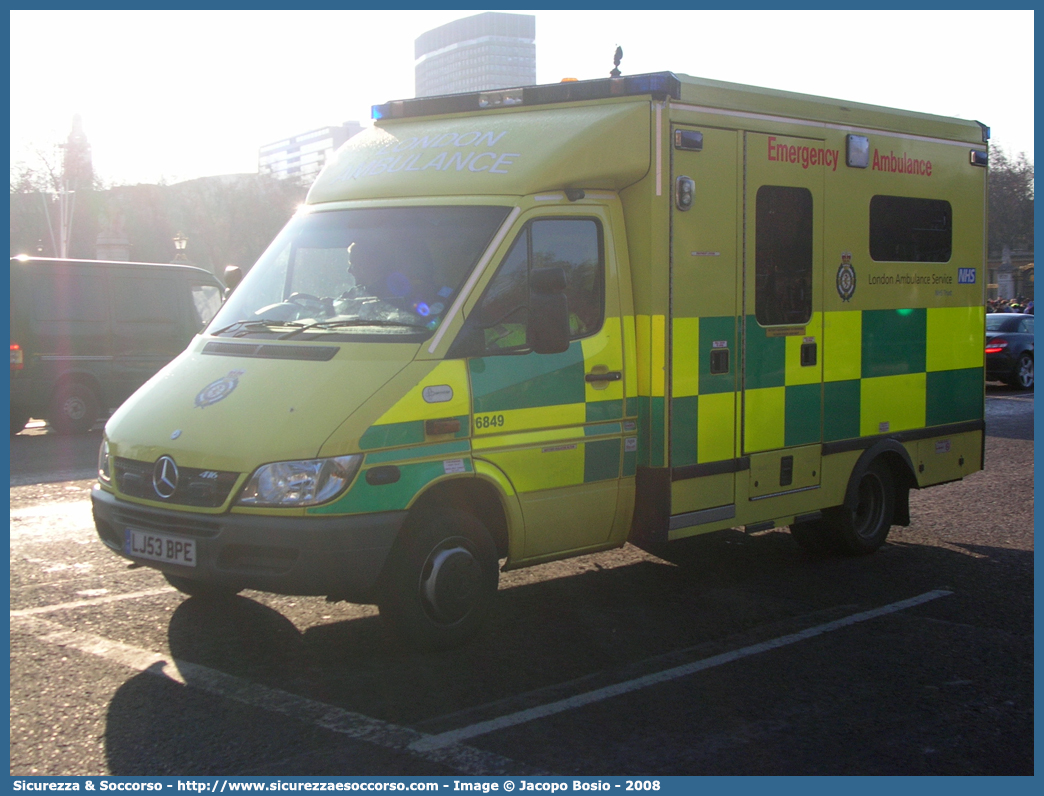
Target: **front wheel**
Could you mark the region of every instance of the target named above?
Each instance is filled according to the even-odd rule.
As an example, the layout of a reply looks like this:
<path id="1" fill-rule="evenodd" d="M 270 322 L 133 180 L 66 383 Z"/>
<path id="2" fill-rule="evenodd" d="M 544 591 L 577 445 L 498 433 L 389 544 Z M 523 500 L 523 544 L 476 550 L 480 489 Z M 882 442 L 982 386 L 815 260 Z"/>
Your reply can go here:
<path id="1" fill-rule="evenodd" d="M 487 617 L 496 594 L 499 576 L 496 548 L 488 532 L 481 522 L 469 514 L 454 510 L 442 510 L 411 528 L 395 547 L 389 560 L 390 572 L 379 607 L 381 614 L 415 646 L 426 649 L 448 649 L 464 643 L 479 630 Z"/>

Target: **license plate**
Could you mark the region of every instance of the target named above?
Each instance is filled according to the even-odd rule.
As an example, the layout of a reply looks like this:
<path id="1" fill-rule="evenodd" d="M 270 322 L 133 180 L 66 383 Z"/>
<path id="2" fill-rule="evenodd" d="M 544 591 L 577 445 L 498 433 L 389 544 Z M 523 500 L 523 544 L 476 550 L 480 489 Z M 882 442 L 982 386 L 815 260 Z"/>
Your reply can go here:
<path id="1" fill-rule="evenodd" d="M 196 567 L 195 541 L 187 538 L 145 531 L 132 528 L 125 528 L 124 553 L 129 556 L 192 567 Z"/>

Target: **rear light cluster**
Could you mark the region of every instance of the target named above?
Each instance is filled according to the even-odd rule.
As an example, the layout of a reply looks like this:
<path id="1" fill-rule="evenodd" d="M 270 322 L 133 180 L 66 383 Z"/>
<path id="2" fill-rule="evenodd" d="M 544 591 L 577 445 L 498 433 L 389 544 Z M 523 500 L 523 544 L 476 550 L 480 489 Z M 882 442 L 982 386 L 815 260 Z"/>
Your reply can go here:
<path id="1" fill-rule="evenodd" d="M 1008 345 L 1007 340 L 996 338 L 986 343 L 985 353 L 990 354 L 1002 352 Z"/>
<path id="2" fill-rule="evenodd" d="M 12 371 L 16 370 L 20 370 L 24 368 L 24 354 L 19 344 L 15 343 L 10 343 L 10 368 Z"/>

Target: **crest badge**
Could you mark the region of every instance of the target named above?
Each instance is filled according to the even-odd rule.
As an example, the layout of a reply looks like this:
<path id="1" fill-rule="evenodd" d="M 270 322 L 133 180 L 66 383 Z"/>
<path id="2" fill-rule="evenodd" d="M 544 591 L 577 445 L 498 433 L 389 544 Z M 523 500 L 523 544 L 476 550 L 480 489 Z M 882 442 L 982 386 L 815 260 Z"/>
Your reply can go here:
<path id="1" fill-rule="evenodd" d="M 838 269 L 836 277 L 836 285 L 838 294 L 843 302 L 848 302 L 854 294 L 856 287 L 856 273 L 852 263 L 852 256 L 850 252 L 843 252 L 841 256 L 841 263 Z"/>
<path id="2" fill-rule="evenodd" d="M 227 397 L 237 386 L 239 377 L 246 373 L 242 370 L 233 370 L 223 377 L 207 385 L 195 398 L 195 407 L 204 408 L 220 401 Z"/>

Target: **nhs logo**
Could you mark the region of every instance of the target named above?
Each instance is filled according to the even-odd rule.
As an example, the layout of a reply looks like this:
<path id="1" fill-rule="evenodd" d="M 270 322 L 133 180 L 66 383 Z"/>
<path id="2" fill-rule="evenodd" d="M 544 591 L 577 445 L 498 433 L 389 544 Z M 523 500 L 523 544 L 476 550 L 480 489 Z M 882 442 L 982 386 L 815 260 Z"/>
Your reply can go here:
<path id="1" fill-rule="evenodd" d="M 976 284 L 976 268 L 958 268 L 958 284 Z"/>

